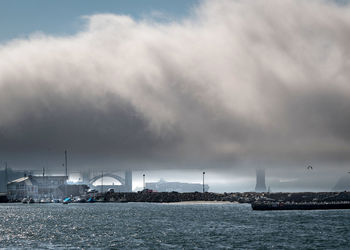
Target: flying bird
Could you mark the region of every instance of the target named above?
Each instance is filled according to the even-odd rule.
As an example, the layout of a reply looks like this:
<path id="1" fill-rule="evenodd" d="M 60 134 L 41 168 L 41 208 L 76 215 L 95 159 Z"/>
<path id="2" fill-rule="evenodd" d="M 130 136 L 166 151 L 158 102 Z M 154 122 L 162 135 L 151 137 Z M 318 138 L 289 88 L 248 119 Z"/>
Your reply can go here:
<path id="1" fill-rule="evenodd" d="M 313 170 L 313 167 L 310 165 L 308 165 L 307 168 L 307 170 Z"/>

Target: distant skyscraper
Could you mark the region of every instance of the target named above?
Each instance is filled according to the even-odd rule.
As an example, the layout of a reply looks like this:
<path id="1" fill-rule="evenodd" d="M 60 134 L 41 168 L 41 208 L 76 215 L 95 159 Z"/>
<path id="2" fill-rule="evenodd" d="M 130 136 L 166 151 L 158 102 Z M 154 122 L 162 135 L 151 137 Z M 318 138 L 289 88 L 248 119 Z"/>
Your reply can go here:
<path id="1" fill-rule="evenodd" d="M 258 192 L 266 192 L 265 175 L 265 170 L 263 169 L 257 169 L 256 172 L 256 184 L 255 191 Z"/>

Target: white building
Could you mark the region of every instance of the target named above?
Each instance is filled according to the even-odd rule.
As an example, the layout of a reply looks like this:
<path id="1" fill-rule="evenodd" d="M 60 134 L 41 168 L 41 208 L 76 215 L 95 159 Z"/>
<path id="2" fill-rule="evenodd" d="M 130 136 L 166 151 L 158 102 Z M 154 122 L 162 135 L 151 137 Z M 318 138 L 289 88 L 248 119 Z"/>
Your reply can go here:
<path id="1" fill-rule="evenodd" d="M 28 197 L 36 199 L 45 198 L 56 198 L 62 196 L 62 194 L 58 187 L 66 183 L 67 177 L 65 176 L 26 176 L 28 177 L 23 177 L 12 181 L 7 184 L 7 192 L 9 200 L 20 200 L 24 198 Z"/>
<path id="2" fill-rule="evenodd" d="M 159 192 L 170 192 L 174 191 L 179 192 L 202 192 L 203 190 L 203 184 L 195 183 L 189 183 L 173 182 L 169 182 L 162 180 L 161 180 L 157 182 L 146 183 L 146 189 L 150 189 Z M 209 187 L 206 183 L 204 186 L 204 191 L 208 193 Z"/>
<path id="3" fill-rule="evenodd" d="M 31 197 L 36 198 L 38 195 L 38 186 L 35 180 L 34 180 L 30 177 L 23 177 L 18 179 L 17 179 L 8 183 L 7 186 L 7 195 L 10 200 L 21 200 L 26 197 Z"/>

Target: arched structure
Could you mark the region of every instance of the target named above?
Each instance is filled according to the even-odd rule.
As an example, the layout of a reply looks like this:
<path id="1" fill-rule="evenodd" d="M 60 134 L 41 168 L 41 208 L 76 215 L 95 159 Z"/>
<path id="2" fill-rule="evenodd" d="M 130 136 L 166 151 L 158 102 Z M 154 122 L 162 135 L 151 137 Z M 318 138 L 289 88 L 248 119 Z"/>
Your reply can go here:
<path id="1" fill-rule="evenodd" d="M 89 184 L 91 185 L 96 181 L 101 178 L 108 177 L 118 180 L 122 185 L 125 185 L 125 179 L 117 175 L 109 173 L 105 173 L 102 175 L 103 174 L 93 177 L 93 178 L 89 180 Z"/>
<path id="2" fill-rule="evenodd" d="M 132 173 L 129 169 L 128 171 L 125 171 L 125 178 L 122 177 L 116 174 L 110 173 L 106 173 L 95 176 L 93 178 L 89 179 L 89 186 L 91 187 L 95 186 L 92 184 L 97 181 L 99 179 L 105 177 L 109 177 L 119 181 L 122 184 L 120 185 L 113 185 L 109 187 L 112 188 L 119 192 L 132 192 Z M 107 186 L 103 185 L 105 186 L 101 187 L 101 190 L 105 188 L 108 189 L 108 184 Z"/>

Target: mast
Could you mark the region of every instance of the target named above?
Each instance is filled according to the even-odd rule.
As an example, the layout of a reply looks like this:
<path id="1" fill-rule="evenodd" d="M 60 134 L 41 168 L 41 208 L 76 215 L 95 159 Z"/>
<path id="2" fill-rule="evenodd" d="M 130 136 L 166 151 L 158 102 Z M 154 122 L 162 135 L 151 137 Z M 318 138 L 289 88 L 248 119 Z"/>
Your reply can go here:
<path id="1" fill-rule="evenodd" d="M 67 191 L 68 177 L 67 161 L 67 150 L 65 150 L 65 165 L 64 163 L 65 167 L 65 174 L 66 178 L 65 189 L 65 196 L 67 196 Z"/>
<path id="2" fill-rule="evenodd" d="M 67 150 L 65 150 L 65 174 L 67 181 L 68 179 L 68 175 L 67 160 Z"/>

